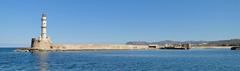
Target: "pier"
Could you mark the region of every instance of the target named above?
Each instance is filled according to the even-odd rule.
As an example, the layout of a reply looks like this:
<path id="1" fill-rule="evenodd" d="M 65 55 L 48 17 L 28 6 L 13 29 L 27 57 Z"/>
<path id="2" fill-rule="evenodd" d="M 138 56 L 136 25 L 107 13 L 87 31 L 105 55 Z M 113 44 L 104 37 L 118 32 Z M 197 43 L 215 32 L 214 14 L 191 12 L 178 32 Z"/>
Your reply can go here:
<path id="1" fill-rule="evenodd" d="M 29 48 L 20 48 L 16 50 L 19 51 L 25 52 L 40 51 L 73 51 L 90 50 L 144 50 L 149 49 L 147 50 L 154 49 L 179 49 L 183 50 L 190 49 L 190 44 L 185 45 L 187 44 L 172 45 L 164 46 L 164 47 L 157 45 L 134 45 L 116 44 L 54 44 L 51 40 L 51 39 L 47 34 L 47 16 L 46 14 L 42 14 L 41 21 L 41 32 L 39 37 L 37 38 L 32 38 L 31 43 L 31 47 Z"/>

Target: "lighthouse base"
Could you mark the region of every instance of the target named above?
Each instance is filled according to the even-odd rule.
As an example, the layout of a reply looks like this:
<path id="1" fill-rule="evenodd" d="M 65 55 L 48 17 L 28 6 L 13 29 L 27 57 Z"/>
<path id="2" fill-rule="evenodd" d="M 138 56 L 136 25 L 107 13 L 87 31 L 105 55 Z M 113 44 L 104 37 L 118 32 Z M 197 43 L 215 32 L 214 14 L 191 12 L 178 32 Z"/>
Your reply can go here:
<path id="1" fill-rule="evenodd" d="M 45 50 L 50 50 L 52 48 L 52 44 L 50 39 L 49 38 L 42 40 L 44 39 L 39 40 L 41 39 L 32 38 L 31 47 L 31 48 Z"/>

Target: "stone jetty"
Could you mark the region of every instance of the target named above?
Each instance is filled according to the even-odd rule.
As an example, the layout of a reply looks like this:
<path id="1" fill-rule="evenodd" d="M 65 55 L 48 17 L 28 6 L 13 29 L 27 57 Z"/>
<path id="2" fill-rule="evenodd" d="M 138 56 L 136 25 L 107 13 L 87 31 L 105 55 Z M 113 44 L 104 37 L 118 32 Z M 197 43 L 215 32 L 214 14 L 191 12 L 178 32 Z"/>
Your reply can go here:
<path id="1" fill-rule="evenodd" d="M 47 16 L 46 14 L 42 14 L 41 21 L 41 32 L 39 37 L 37 38 L 32 38 L 31 45 L 31 47 L 29 48 L 21 48 L 16 50 L 21 51 L 27 52 L 30 51 L 71 51 L 88 50 L 135 50 L 152 49 L 158 49 L 163 48 L 157 45 L 132 45 L 116 44 L 71 44 L 73 45 L 67 44 L 56 44 L 52 43 L 51 39 L 48 35 L 47 37 Z M 170 48 L 173 49 L 175 48 Z"/>

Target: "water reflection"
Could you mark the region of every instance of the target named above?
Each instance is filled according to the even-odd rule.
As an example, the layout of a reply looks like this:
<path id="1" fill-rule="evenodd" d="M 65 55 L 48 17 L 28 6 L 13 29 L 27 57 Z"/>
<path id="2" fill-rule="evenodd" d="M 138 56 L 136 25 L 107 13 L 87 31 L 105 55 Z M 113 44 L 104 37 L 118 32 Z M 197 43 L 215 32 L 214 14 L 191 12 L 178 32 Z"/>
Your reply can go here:
<path id="1" fill-rule="evenodd" d="M 39 67 L 39 71 L 47 71 L 48 69 L 48 65 L 47 61 L 48 57 L 48 52 L 36 52 L 32 53 L 37 55 L 37 58 L 39 62 L 38 61 Z"/>

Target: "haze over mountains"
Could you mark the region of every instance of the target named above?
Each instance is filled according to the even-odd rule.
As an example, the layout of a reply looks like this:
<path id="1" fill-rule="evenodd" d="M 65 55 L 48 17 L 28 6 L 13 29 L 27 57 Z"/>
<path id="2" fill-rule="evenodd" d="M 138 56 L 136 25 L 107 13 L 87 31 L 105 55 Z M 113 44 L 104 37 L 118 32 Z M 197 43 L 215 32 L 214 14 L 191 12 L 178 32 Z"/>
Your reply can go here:
<path id="1" fill-rule="evenodd" d="M 189 43 L 193 45 L 199 45 L 214 46 L 240 46 L 240 39 L 229 39 L 231 40 L 226 40 L 210 41 L 181 41 L 167 40 L 156 42 L 139 41 L 130 41 L 125 44 L 132 45 L 152 45 L 150 44 L 158 45 L 173 44 L 184 44 Z M 27 47 L 31 45 L 29 44 L 14 44 L 4 43 L 0 43 L 0 47 L 9 47 L 7 48 L 12 47 Z"/>
<path id="2" fill-rule="evenodd" d="M 173 44 L 184 44 L 188 43 L 194 45 L 198 45 L 213 46 L 240 46 L 240 39 L 231 39 L 229 40 L 225 40 L 211 41 L 180 41 L 166 40 L 157 42 L 153 42 L 141 41 L 130 41 L 125 44 L 134 45 L 158 45 Z"/>

